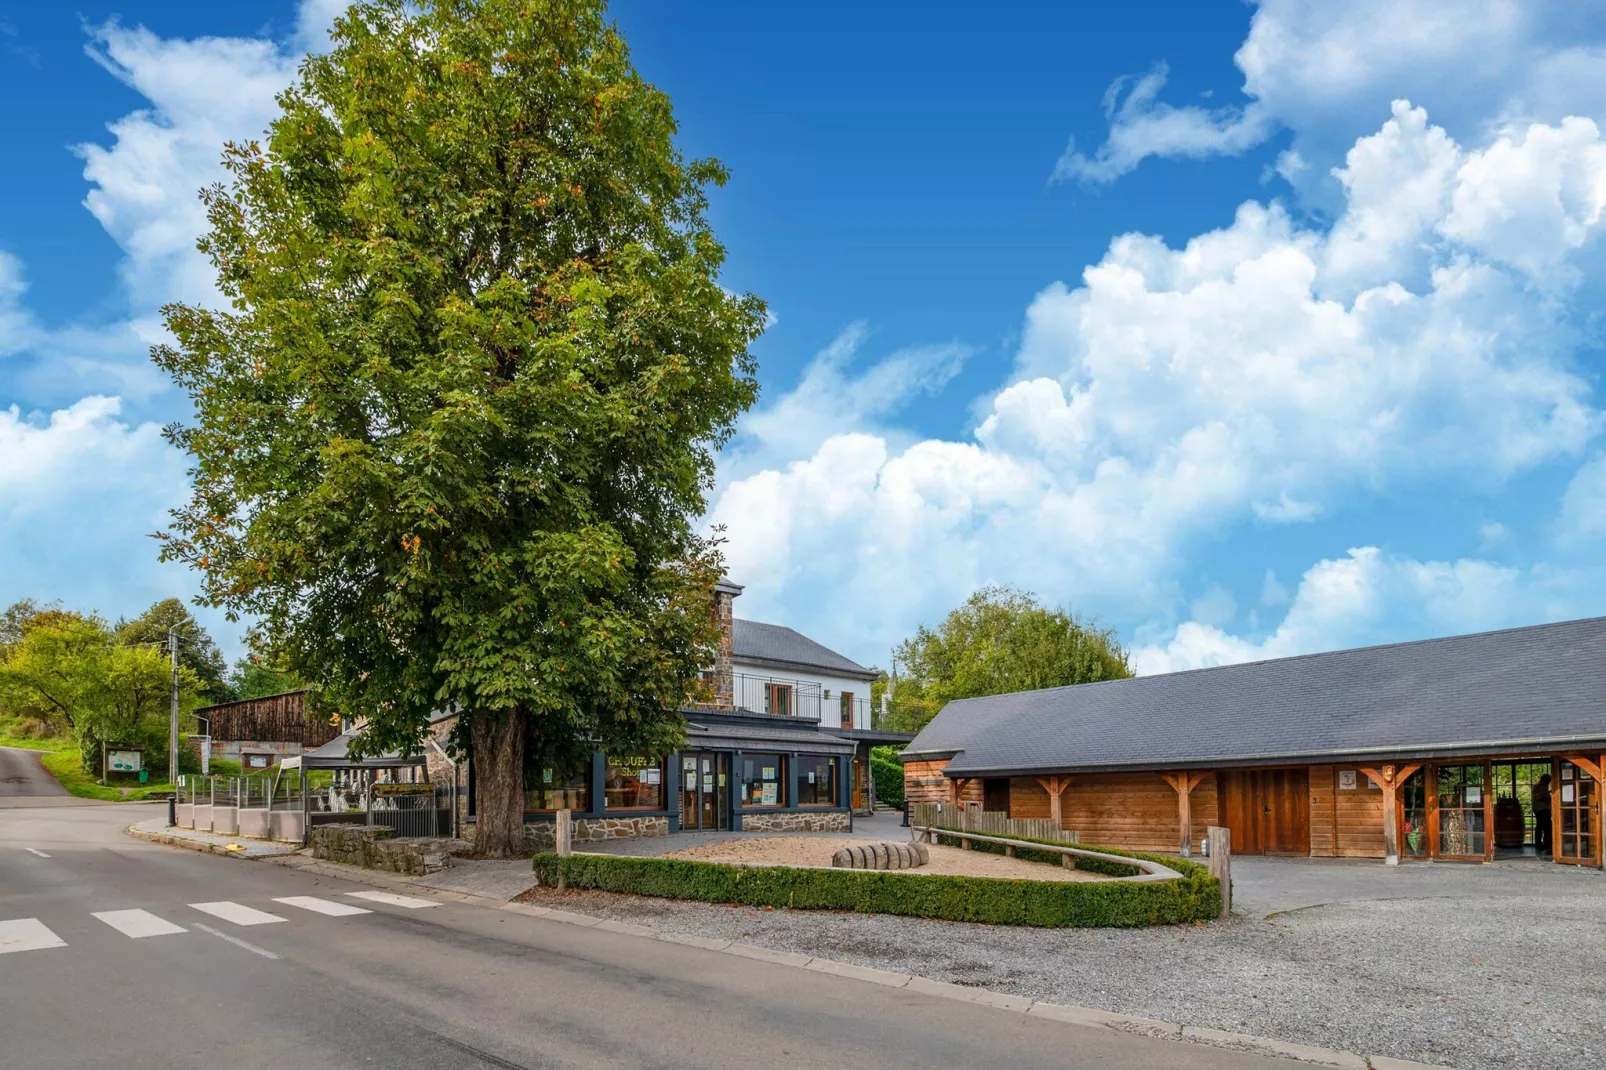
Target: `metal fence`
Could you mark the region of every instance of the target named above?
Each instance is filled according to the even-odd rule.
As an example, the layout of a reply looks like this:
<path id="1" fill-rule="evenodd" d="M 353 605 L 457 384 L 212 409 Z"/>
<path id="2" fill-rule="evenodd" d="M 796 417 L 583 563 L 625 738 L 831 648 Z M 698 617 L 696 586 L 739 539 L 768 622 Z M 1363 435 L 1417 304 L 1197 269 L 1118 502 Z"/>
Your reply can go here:
<path id="1" fill-rule="evenodd" d="M 450 836 L 452 827 L 451 820 L 452 789 L 448 787 L 438 787 L 426 793 L 391 795 L 370 795 L 366 825 L 392 827 L 398 837 L 427 837 Z"/>
<path id="2" fill-rule="evenodd" d="M 941 827 L 1013 838 L 1036 839 L 1069 844 L 1079 843 L 1079 833 L 1056 828 L 1051 818 L 1031 819 L 1010 818 L 1007 813 L 1000 811 L 985 811 L 977 804 L 971 803 L 961 807 L 956 811 L 952 804 L 912 804 L 908 807 L 910 824 L 922 827 Z"/>

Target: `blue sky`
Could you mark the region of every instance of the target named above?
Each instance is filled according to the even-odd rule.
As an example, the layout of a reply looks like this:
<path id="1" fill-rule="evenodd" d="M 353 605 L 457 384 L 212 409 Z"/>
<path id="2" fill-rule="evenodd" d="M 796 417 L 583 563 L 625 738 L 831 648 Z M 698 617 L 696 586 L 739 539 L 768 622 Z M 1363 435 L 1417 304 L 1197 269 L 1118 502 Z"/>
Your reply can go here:
<path id="1" fill-rule="evenodd" d="M 980 17 L 974 4 L 664 4 L 624 0 L 613 7 L 644 75 L 672 94 L 687 154 L 720 156 L 734 173 L 712 211 L 730 253 L 727 284 L 767 298 L 775 321 L 757 345 L 764 396 L 725 455 L 709 521 L 724 524 L 744 615 L 791 624 L 863 661 L 885 664 L 890 645 L 985 583 L 1010 582 L 1116 627 L 1145 672 L 1606 612 L 1606 582 L 1597 563 L 1606 517 L 1598 380 L 1599 230 L 1606 222 L 1606 14 L 1598 4 L 1493 3 L 1474 21 L 1452 2 L 1016 4 Z M 213 180 L 220 142 L 260 132 L 300 53 L 321 46 L 333 0 L 229 5 L 132 1 L 0 12 L 0 92 L 29 104 L 0 117 L 11 166 L 0 171 L 0 598 L 55 597 L 115 616 L 196 587 L 182 570 L 157 564 L 150 533 L 184 492 L 183 465 L 154 433 L 184 409 L 145 358 L 163 302 L 212 299 L 205 266 L 193 252 L 196 187 Z M 230 649 L 241 629 L 204 614 Z"/>

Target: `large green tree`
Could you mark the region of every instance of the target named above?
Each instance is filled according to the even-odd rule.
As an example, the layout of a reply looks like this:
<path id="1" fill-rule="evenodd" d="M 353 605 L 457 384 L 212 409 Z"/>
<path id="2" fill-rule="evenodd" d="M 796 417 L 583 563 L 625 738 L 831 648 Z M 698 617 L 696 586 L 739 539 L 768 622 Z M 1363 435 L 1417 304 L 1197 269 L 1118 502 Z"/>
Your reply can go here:
<path id="1" fill-rule="evenodd" d="M 139 645 L 154 648 L 164 647 L 170 630 L 176 632 L 179 640 L 179 660 L 181 666 L 189 668 L 199 682 L 203 698 L 212 703 L 227 701 L 231 697 L 232 691 L 226 678 L 226 662 L 212 638 L 179 598 L 169 598 L 157 602 L 136 618 L 118 621 L 114 629 L 117 640 L 126 645 Z"/>
<path id="2" fill-rule="evenodd" d="M 77 742 L 84 770 L 96 770 L 104 743 L 144 744 L 152 756 L 165 756 L 171 697 L 171 668 L 166 654 L 152 647 L 122 643 L 100 617 L 56 613 L 50 620 L 28 626 L 0 660 L 0 702 L 35 711 Z M 190 670 L 180 665 L 180 712 L 194 710 L 200 682 Z"/>
<path id="3" fill-rule="evenodd" d="M 358 4 L 336 22 L 329 53 L 307 58 L 263 144 L 229 145 L 224 158 L 233 182 L 204 194 L 211 227 L 200 245 L 216 265 L 227 311 L 172 306 L 165 317 L 177 344 L 153 355 L 194 400 L 195 420 L 168 433 L 193 459 L 193 499 L 176 514 L 164 553 L 202 569 L 210 602 L 256 616 L 275 656 L 340 710 L 369 717 L 368 749 L 416 745 L 433 710 L 457 710 L 475 762 L 479 849 L 490 856 L 521 852 L 525 752 L 560 753 L 590 739 L 614 749 L 673 747 L 683 731 L 678 711 L 717 640 L 709 599 L 719 554 L 694 528 L 713 483 L 713 454 L 757 395 L 749 346 L 763 326 L 763 303 L 718 285 L 724 253 L 705 220 L 706 190 L 726 177 L 719 163 L 683 159 L 668 98 L 637 75 L 619 35 L 595 0 L 388 0 Z"/>
<path id="4" fill-rule="evenodd" d="M 897 675 L 892 684 L 893 716 L 899 728 L 917 732 L 943 705 L 952 700 L 1132 676 L 1127 656 L 1112 631 L 1081 620 L 1064 610 L 1045 608 L 1033 595 L 1007 587 L 993 586 L 981 589 L 948 614 L 936 629 L 920 627 L 915 636 L 900 644 L 896 652 Z"/>

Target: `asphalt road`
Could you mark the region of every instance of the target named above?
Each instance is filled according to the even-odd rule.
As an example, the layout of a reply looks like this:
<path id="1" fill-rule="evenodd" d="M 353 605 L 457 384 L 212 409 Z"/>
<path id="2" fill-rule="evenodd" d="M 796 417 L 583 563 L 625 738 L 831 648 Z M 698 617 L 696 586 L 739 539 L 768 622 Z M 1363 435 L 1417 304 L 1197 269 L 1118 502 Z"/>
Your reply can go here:
<path id="1" fill-rule="evenodd" d="M 133 840 L 120 830 L 154 812 L 148 803 L 0 810 L 0 1066 L 21 1070 L 94 1066 L 245 1067 L 649 1067 L 747 1070 L 775 1067 L 1197 1067 L 1212 1070 L 1284 1070 L 1301 1064 L 1056 1022 L 697 949 L 456 903 L 414 908 L 349 895 L 371 889 L 266 863 L 210 856 Z M 342 917 L 319 912 L 343 908 L 362 910 Z"/>
<path id="2" fill-rule="evenodd" d="M 67 792 L 40 764 L 38 752 L 15 748 L 0 747 L 0 800 L 17 799 L 32 801 L 47 798 L 71 798 Z"/>

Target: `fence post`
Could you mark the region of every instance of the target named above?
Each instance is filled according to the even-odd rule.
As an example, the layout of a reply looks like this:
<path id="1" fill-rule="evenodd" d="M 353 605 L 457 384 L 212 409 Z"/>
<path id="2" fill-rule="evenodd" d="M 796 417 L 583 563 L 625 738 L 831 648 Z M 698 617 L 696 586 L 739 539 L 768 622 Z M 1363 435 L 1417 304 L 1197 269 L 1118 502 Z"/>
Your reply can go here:
<path id="1" fill-rule="evenodd" d="M 1210 874 L 1220 881 L 1222 905 L 1219 920 L 1228 920 L 1231 912 L 1231 838 L 1229 829 L 1217 826 L 1207 826 L 1207 839 L 1209 850 L 1209 859 L 1208 866 Z"/>
<path id="2" fill-rule="evenodd" d="M 572 850 L 572 842 L 571 809 L 559 809 L 555 815 L 555 848 L 559 858 L 568 857 Z M 566 888 L 566 880 L 562 862 L 558 867 L 557 889 L 561 891 Z"/>

